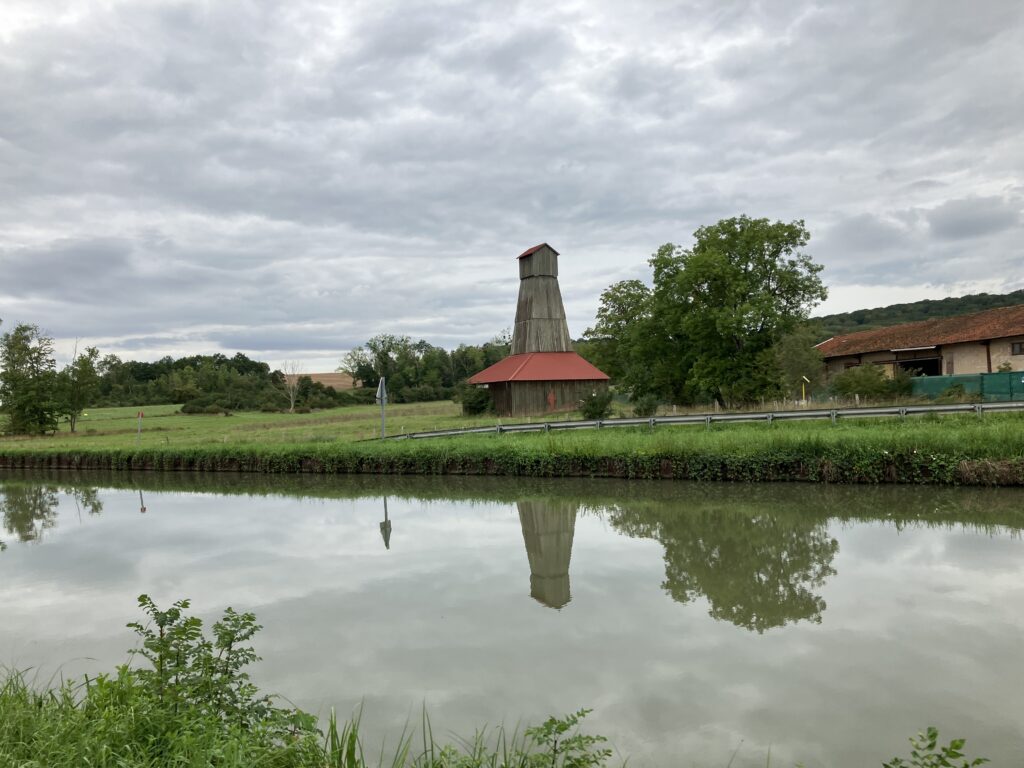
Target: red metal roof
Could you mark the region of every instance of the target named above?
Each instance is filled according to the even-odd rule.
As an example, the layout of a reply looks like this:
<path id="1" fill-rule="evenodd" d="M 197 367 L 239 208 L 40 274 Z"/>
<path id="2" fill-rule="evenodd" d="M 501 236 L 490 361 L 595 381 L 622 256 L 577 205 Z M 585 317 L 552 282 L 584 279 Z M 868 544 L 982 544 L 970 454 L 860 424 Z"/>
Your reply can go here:
<path id="1" fill-rule="evenodd" d="M 881 351 L 902 350 L 1017 336 L 1024 336 L 1024 304 L 1010 307 L 998 308 L 972 314 L 934 319 L 848 334 L 832 338 L 816 346 L 822 355 L 827 358 Z"/>
<path id="2" fill-rule="evenodd" d="M 554 381 L 577 380 L 599 381 L 609 380 L 608 376 L 574 352 L 535 352 L 509 356 L 473 376 L 468 380 L 470 384 L 486 384 L 517 381 Z"/>
<path id="3" fill-rule="evenodd" d="M 546 243 L 541 243 L 525 251 L 516 258 L 521 259 L 534 253 L 538 251 L 542 248 L 547 247 L 551 249 L 555 254 L 555 255 L 559 255 L 558 252 Z"/>

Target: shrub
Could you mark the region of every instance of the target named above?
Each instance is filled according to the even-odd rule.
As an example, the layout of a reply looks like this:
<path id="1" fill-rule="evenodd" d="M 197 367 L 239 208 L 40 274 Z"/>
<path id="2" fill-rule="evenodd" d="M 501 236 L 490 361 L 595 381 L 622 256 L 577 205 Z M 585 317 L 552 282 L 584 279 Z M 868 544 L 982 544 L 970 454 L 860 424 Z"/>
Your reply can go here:
<path id="1" fill-rule="evenodd" d="M 882 365 L 864 364 L 849 368 L 834 377 L 830 384 L 830 389 L 833 394 L 845 397 L 852 397 L 856 394 L 866 398 L 877 399 L 898 396 L 909 396 L 912 392 L 913 372 L 900 369 L 891 377 L 887 376 Z"/>
<path id="2" fill-rule="evenodd" d="M 637 417 L 651 417 L 655 415 L 659 404 L 656 395 L 647 394 L 633 400 L 632 416 Z"/>
<path id="3" fill-rule="evenodd" d="M 457 396 L 462 404 L 462 411 L 465 416 L 481 415 L 492 411 L 492 400 L 488 389 L 469 385 L 465 385 L 458 390 Z"/>
<path id="4" fill-rule="evenodd" d="M 354 404 L 371 404 L 375 403 L 376 395 L 376 388 L 358 388 L 356 389 L 346 390 L 346 393 Z"/>
<path id="5" fill-rule="evenodd" d="M 990 761 L 984 758 L 969 759 L 961 751 L 965 744 L 965 739 L 954 739 L 946 746 L 939 746 L 938 741 L 938 730 L 930 726 L 927 731 L 910 738 L 912 748 L 910 761 L 897 757 L 883 764 L 883 768 L 974 768 Z"/>
<path id="6" fill-rule="evenodd" d="M 611 411 L 613 396 L 611 392 L 607 390 L 593 392 L 581 400 L 579 409 L 584 418 L 594 420 L 604 419 L 608 417 Z"/>

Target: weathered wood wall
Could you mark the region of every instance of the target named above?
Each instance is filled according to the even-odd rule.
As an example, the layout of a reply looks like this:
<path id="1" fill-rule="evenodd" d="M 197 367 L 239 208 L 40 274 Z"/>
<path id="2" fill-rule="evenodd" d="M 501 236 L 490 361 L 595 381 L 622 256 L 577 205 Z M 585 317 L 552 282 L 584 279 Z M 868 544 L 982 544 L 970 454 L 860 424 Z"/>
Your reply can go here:
<path id="1" fill-rule="evenodd" d="M 579 406 L 579 401 L 595 392 L 607 391 L 608 385 L 606 381 L 528 381 L 524 382 L 505 382 L 488 385 L 498 416 L 525 416 L 576 410 Z"/>
<path id="2" fill-rule="evenodd" d="M 571 342 L 563 303 L 557 278 L 557 254 L 548 246 L 520 260 L 520 288 L 513 334 L 511 354 L 521 354 L 529 352 L 561 352 L 572 351 Z"/>

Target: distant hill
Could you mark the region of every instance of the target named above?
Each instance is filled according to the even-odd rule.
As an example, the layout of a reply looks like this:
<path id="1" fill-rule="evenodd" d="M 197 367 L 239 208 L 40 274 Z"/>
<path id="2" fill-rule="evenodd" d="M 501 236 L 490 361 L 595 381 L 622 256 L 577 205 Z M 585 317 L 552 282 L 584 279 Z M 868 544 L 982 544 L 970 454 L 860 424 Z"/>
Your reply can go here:
<path id="1" fill-rule="evenodd" d="M 839 335 L 917 321 L 968 314 L 994 308 L 1024 304 L 1024 289 L 1006 294 L 993 294 L 983 293 L 937 300 L 924 300 L 912 303 L 896 304 L 884 307 L 829 315 L 811 319 L 811 324 L 820 329 L 819 335 L 822 340 Z"/>

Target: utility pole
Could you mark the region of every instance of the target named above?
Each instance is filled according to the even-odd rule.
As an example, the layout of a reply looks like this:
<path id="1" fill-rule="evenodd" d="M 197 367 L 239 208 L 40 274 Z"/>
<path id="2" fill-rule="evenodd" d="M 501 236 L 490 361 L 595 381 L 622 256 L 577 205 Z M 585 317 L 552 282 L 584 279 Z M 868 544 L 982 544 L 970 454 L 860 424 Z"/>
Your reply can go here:
<path id="1" fill-rule="evenodd" d="M 385 409 L 388 399 L 385 381 L 385 377 L 381 377 L 378 386 L 376 394 L 376 402 L 380 404 L 381 414 L 381 438 L 384 438 L 386 434 L 386 420 Z"/>

